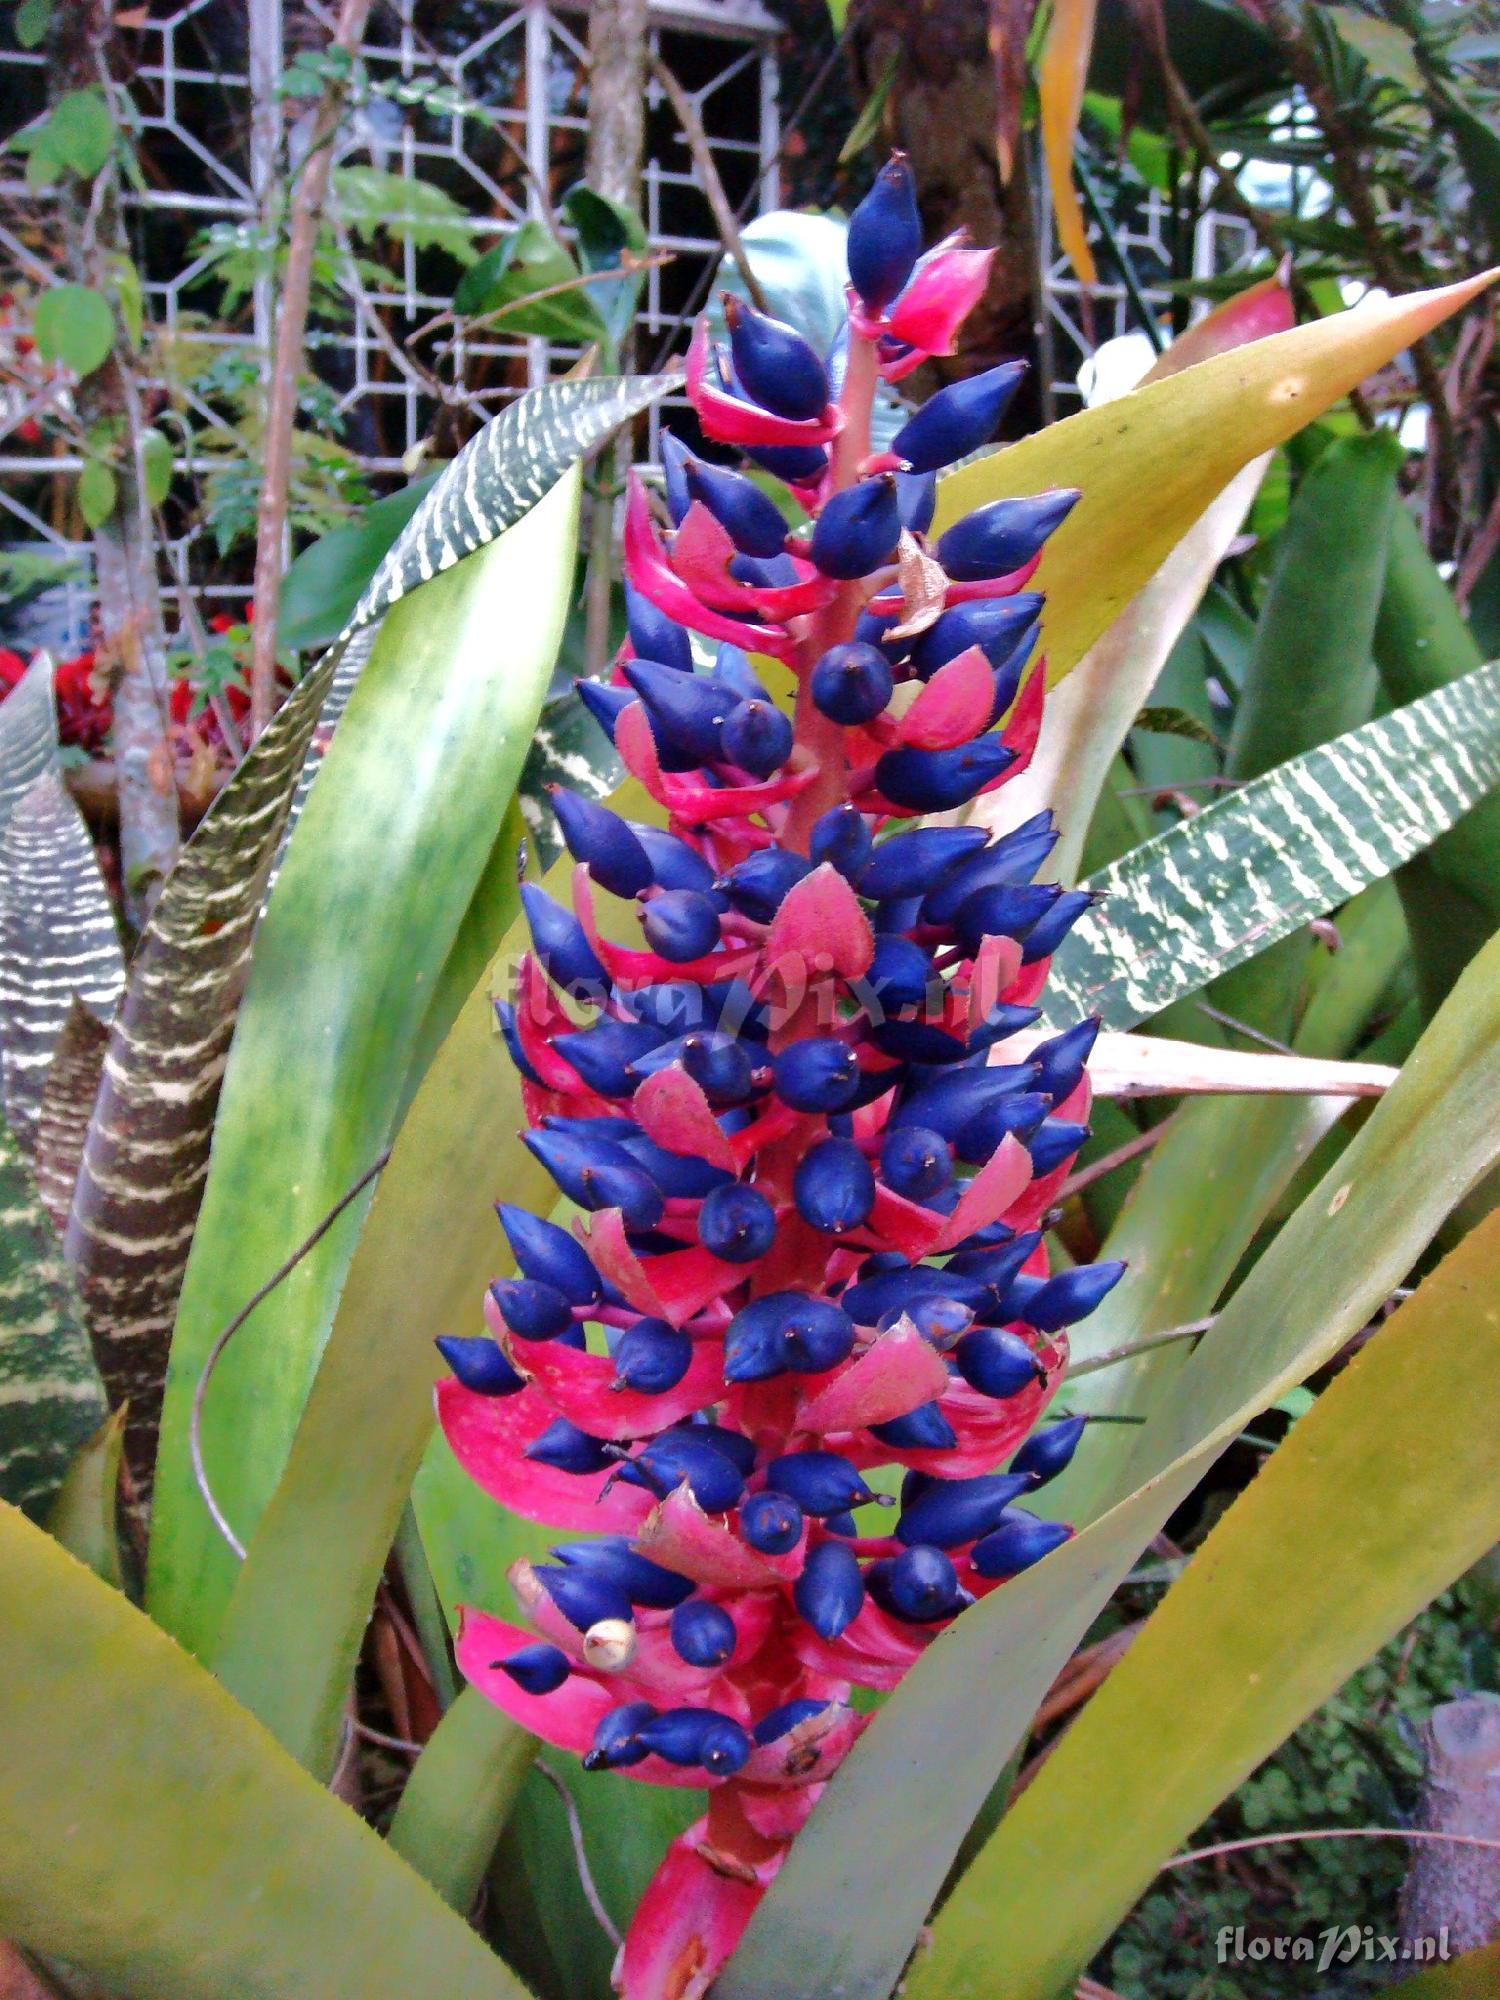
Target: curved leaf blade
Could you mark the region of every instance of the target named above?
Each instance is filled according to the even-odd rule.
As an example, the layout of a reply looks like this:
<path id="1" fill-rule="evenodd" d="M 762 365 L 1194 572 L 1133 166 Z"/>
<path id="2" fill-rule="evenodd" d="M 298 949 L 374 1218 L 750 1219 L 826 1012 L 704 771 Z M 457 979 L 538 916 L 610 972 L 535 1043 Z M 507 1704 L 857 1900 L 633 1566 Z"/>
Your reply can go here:
<path id="1" fill-rule="evenodd" d="M 1414 340 L 1474 298 L 1495 276 L 1491 272 L 1447 288 L 1367 304 L 1205 360 L 963 466 L 940 481 L 935 532 L 997 496 L 1033 494 L 1058 485 L 1081 487 L 1084 496 L 1048 542 L 1034 586 L 1048 595 L 1041 640 L 1053 681 L 1066 674 L 1144 585 L 1239 469 L 1283 441 Z"/>
<path id="2" fill-rule="evenodd" d="M 171 2000 L 217 2000 L 230 1992 L 270 2000 L 408 2000 L 412 1993 L 440 1991 L 453 2000 L 525 2000 L 525 1990 L 467 1926 L 351 1812 L 319 1787 L 158 1628 L 14 1510 L 0 1505 L 0 1588 L 9 1609 L 0 1629 L 0 1729 L 7 1744 L 6 1798 L 0 1813 L 0 1930 L 33 1949 L 62 1958 L 115 1987 Z"/>
<path id="3" fill-rule="evenodd" d="M 219 1329 L 315 1228 L 389 1143 L 404 1099 L 423 1021 L 506 813 L 555 655 L 572 578 L 581 480 L 576 468 L 505 533 L 386 612 L 372 653 L 296 829 L 260 928 L 214 1131 L 213 1158 L 177 1315 L 163 1419 L 148 1595 L 153 1612 L 194 1650 L 210 1650 L 237 1567 L 196 1489 L 187 1438 L 196 1383 Z M 205 1406 L 202 1449 L 221 1505 L 242 1539 L 248 1539 L 281 1474 L 370 1197 L 355 1202 L 261 1306 L 221 1363 Z M 265 1720 L 291 1690 L 263 1654 L 254 1687 L 238 1690 Z"/>
<path id="4" fill-rule="evenodd" d="M 1062 1024 L 1096 1011 L 1108 1027 L 1127 1028 L 1254 956 L 1419 853 L 1500 783 L 1500 665 L 1497 661 L 1275 769 L 1134 850 L 1089 883 L 1103 901 L 1081 921 L 1057 955 L 1047 999 L 1047 1020 Z"/>
<path id="5" fill-rule="evenodd" d="M 1329 1358 L 1404 1276 L 1451 1208 L 1500 1152 L 1500 944 L 1497 939 L 1465 974 L 1397 1082 L 1342 1157 L 1286 1224 L 1145 1425 L 1118 1504 L 1049 1557 L 967 1612 L 917 1663 L 831 1782 L 716 1988 L 716 2000 L 789 2000 L 811 1989 L 840 1993 L 842 2000 L 886 2000 L 964 1836 L 1057 1672 L 1143 1548 L 1248 1420 Z M 993 1993 L 986 1964 L 966 1949 L 945 1950 L 945 1937 L 967 1938 L 994 1890 L 981 1856 L 934 1923 L 934 1948 L 914 1966 L 906 1987 L 915 2000 L 963 2000 Z M 903 1808 L 895 1817 L 880 1803 L 898 1794 Z"/>
<path id="6" fill-rule="evenodd" d="M 206 1174 L 215 1109 L 265 886 L 296 792 L 299 807 L 318 765 L 308 750 L 337 717 L 324 706 L 340 667 L 345 700 L 359 655 L 357 638 L 334 647 L 300 683 L 252 749 L 178 860 L 133 958 L 129 985 L 118 1016 L 76 1190 L 66 1245 L 92 1327 L 130 1359 L 120 1382 L 141 1422 L 159 1407 L 168 1340 Z M 464 538 L 503 530 L 575 461 L 670 387 L 667 377 L 632 377 L 607 382 L 550 384 L 520 399 L 467 447 L 434 487 L 380 569 L 382 605 L 478 544 Z M 362 604 L 349 629 L 367 625 L 378 613 Z M 467 488 L 461 502 L 446 496 L 454 481 Z M 4 705 L 10 715 L 21 690 Z"/>
<path id="7" fill-rule="evenodd" d="M 964 1917 L 943 1930 L 934 1976 L 945 1995 L 979 1990 L 944 1973 L 958 1957 L 984 1961 L 985 1992 L 1002 1990 L 1009 2000 L 1050 2000 L 1121 1919 L 1164 1861 L 1231 1790 L 1359 1667 L 1492 1545 L 1500 1482 L 1493 1440 L 1500 1412 L 1500 1215 L 1494 1213 L 1420 1286 L 1326 1390 L 1219 1522 L 1137 1639 L 992 1837 L 982 1859 L 986 1901 L 965 1896 Z M 1071 1884 L 1066 1899 L 1047 1894 L 1059 1878 Z M 1047 1922 L 1028 1921 L 1045 1904 Z"/>
<path id="8" fill-rule="evenodd" d="M 0 831 L 6 824 L 20 799 L 38 779 L 54 766 L 57 746 L 51 659 L 47 654 L 37 654 L 26 673 L 0 706 Z"/>

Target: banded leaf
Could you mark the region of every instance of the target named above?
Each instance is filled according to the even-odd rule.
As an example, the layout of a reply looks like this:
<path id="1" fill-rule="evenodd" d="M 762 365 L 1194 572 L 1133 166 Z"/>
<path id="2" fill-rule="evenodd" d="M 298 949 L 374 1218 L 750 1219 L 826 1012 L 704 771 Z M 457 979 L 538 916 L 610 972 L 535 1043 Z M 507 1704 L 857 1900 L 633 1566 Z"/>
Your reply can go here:
<path id="1" fill-rule="evenodd" d="M 25 1152 L 32 1153 L 47 1072 L 75 999 L 102 1021 L 110 1019 L 124 983 L 125 965 L 113 911 L 89 832 L 57 769 L 46 770 L 18 799 L 0 841 L 0 1079 L 5 1115 Z"/>
<path id="2" fill-rule="evenodd" d="M 110 1028 L 75 997 L 59 1034 L 45 1080 L 37 1116 L 33 1171 L 42 1202 L 60 1238 L 65 1230 L 89 1125 L 97 1098 Z"/>
<path id="3" fill-rule="evenodd" d="M 21 797 L 54 763 L 56 751 L 56 729 L 52 682 L 52 663 L 48 655 L 38 654 L 20 681 L 0 706 L 0 830 L 4 827 Z"/>
<path id="4" fill-rule="evenodd" d="M 43 1510 L 81 1447 L 107 1415 L 104 1396 L 70 1281 L 45 1211 L 15 1140 L 0 1121 L 0 1498 L 33 1513 Z"/>
<path id="5" fill-rule="evenodd" d="M 184 851 L 164 888 L 134 957 L 76 1190 L 66 1246 L 93 1326 L 122 1358 L 113 1392 L 130 1398 L 137 1423 L 149 1425 L 159 1407 L 168 1339 L 206 1173 L 215 1107 L 266 882 L 301 778 L 299 807 L 337 715 L 326 707 L 339 667 L 348 660 L 340 692 L 346 700 L 361 655 L 347 643 L 424 577 L 446 568 L 520 517 L 563 470 L 671 386 L 668 377 L 637 377 L 546 386 L 521 399 L 471 442 L 437 482 L 382 564 L 342 638 L 303 680 L 251 750 Z"/>
<path id="6" fill-rule="evenodd" d="M 1096 1011 L 1110 1028 L 1128 1028 L 1254 956 L 1419 853 L 1500 783 L 1500 662 L 1491 664 L 1269 772 L 1143 845 L 1087 883 L 1101 898 L 1056 955 L 1046 1017 L 1059 1025 Z"/>

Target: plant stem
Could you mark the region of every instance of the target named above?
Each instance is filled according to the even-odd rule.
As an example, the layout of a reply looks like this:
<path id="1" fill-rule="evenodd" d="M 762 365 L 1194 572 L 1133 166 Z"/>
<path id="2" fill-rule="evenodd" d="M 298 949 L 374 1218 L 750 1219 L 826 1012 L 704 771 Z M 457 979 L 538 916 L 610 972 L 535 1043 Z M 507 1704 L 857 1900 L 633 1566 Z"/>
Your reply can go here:
<path id="1" fill-rule="evenodd" d="M 314 256 L 331 174 L 333 141 L 348 92 L 348 70 L 331 74 L 315 111 L 307 156 L 292 197 L 287 255 L 277 316 L 277 330 L 266 416 L 261 493 L 258 509 L 253 598 L 255 611 L 250 672 L 250 733 L 252 740 L 265 728 L 273 712 L 282 570 L 289 505 L 292 447 L 299 381 L 302 371 Z M 372 0 L 342 0 L 332 47 L 353 56 L 362 39 Z"/>
<path id="2" fill-rule="evenodd" d="M 746 252 L 734 210 L 730 204 L 699 115 L 689 95 L 661 57 L 653 52 L 649 57 L 650 72 L 667 97 L 682 130 L 697 175 L 725 249 L 736 266 L 752 303 L 761 313 L 771 310 Z"/>

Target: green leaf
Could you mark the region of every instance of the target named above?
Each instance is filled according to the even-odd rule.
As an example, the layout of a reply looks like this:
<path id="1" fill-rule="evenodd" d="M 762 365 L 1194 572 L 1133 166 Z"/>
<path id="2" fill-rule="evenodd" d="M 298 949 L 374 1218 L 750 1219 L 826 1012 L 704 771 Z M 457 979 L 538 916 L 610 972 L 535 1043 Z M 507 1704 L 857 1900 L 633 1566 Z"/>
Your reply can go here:
<path id="1" fill-rule="evenodd" d="M 471 1687 L 465 1687 L 440 1721 L 410 1774 L 389 1831 L 390 1845 L 462 1915 L 472 1907 L 500 1835 L 535 1756 L 537 1741 Z"/>
<path id="2" fill-rule="evenodd" d="M 311 745 L 332 733 L 331 688 L 347 701 L 381 613 L 421 582 L 493 539 L 545 494 L 568 465 L 670 386 L 670 378 L 641 377 L 551 385 L 523 396 L 466 446 L 391 548 L 346 631 L 350 636 L 306 674 L 237 770 L 179 859 L 139 942 L 84 1160 L 68 1233 L 68 1252 L 95 1331 L 110 1354 L 133 1359 L 113 1388 L 143 1422 L 159 1405 L 167 1343 L 207 1167 L 219 1086 L 265 882 L 296 792 L 304 797 L 319 760 Z M 0 742 L 27 684 L 0 707 Z"/>
<path id="3" fill-rule="evenodd" d="M 451 2000 L 525 2000 L 524 1988 L 461 1920 L 345 1806 L 319 1787 L 166 1635 L 19 1514 L 0 1506 L 0 1588 L 8 1609 L 0 1630 L 0 1730 L 7 1745 L 5 1801 L 0 1810 L 0 1929 L 26 1948 L 65 1960 L 112 1988 L 169 2000 L 222 2000 L 228 1993 L 272 2000 L 406 2000 L 416 1993 L 441 1992 Z"/>
<path id="4" fill-rule="evenodd" d="M 1405 1275 L 1455 1202 L 1500 1153 L 1500 944 L 1497 940 L 1463 977 L 1400 1077 L 1341 1158 L 1282 1230 L 1141 1428 L 1118 1504 L 1049 1557 L 970 1610 L 910 1671 L 832 1781 L 716 1987 L 716 2000 L 792 2000 L 810 1991 L 837 1991 L 847 2000 L 884 2000 L 898 1976 L 962 1838 L 1057 1672 L 1143 1548 L 1250 1419 L 1328 1360 Z M 914 2000 L 992 1996 L 988 1915 L 998 1894 L 985 1850 L 953 1893 L 905 1987 Z M 901 1813 L 888 1810 L 899 1787 Z"/>
<path id="5" fill-rule="evenodd" d="M 1376 75 L 1397 83 L 1415 96 L 1423 92 L 1423 76 L 1416 49 L 1410 36 L 1394 23 L 1363 12 L 1353 6 L 1328 3 L 1321 10 L 1322 16 L 1334 29 L 1340 39 L 1356 52 Z"/>
<path id="6" fill-rule="evenodd" d="M 34 335 L 38 351 L 44 360 L 60 361 L 81 377 L 89 375 L 103 363 L 111 351 L 114 337 L 114 319 L 107 299 L 99 292 L 83 285 L 70 283 L 47 288 L 37 298 L 34 313 Z"/>
<path id="7" fill-rule="evenodd" d="M 14 30 L 19 46 L 24 49 L 35 49 L 45 39 L 52 17 L 52 0 L 20 0 L 14 16 Z"/>
<path id="8" fill-rule="evenodd" d="M 1462 1954 L 1449 1961 L 1430 1966 L 1388 1990 L 1382 2000 L 1489 2000 L 1500 1980 L 1500 1942 Z"/>
<path id="9" fill-rule="evenodd" d="M 1181 738 L 1211 748 L 1219 748 L 1219 740 L 1208 726 L 1186 709 L 1176 706 L 1148 705 L 1137 713 L 1132 725 L 1135 730 Z"/>
<path id="10" fill-rule="evenodd" d="M 1426 853 L 1411 862 L 1398 875 L 1421 993 L 1429 1014 L 1441 1002 L 1462 969 L 1500 925 L 1500 798 L 1490 797 L 1465 816 Z M 1415 522 L 1401 509 L 1392 524 L 1384 591 L 1374 641 L 1375 657 L 1386 692 L 1396 702 L 1406 701 L 1461 678 L 1480 664 L 1480 651 L 1425 547 Z"/>
<path id="11" fill-rule="evenodd" d="M 48 1533 L 91 1571 L 115 1589 L 124 1590 L 116 1519 L 126 1414 L 123 1406 L 80 1448 L 52 1502 L 45 1524 Z"/>
<path id="12" fill-rule="evenodd" d="M 106 1414 L 103 1392 L 79 1315 L 77 1302 L 55 1239 L 17 1145 L 4 1124 L 0 1122 L 0 1498 L 33 1513 L 46 1507 L 78 1449 L 97 1429 Z"/>
<path id="13" fill-rule="evenodd" d="M 208 1646 L 235 1567 L 198 1495 L 187 1459 L 186 1429 L 194 1384 L 218 1330 L 363 1173 L 390 1139 L 434 986 L 484 868 L 521 766 L 554 658 L 573 572 L 580 478 L 573 473 L 504 534 L 391 609 L 299 821 L 258 934 L 214 1131 L 213 1159 L 179 1305 L 163 1428 L 150 1577 L 152 1612 L 194 1648 Z M 203 1416 L 203 1452 L 220 1501 L 242 1538 L 248 1539 L 275 1487 L 315 1371 L 369 1196 L 363 1198 L 262 1306 L 220 1365 Z M 309 1695 L 302 1678 L 262 1640 L 239 1662 L 232 1632 L 218 1661 L 221 1678 L 302 1758 L 316 1762 L 337 1731 L 338 1694 L 320 1727 L 289 1719 Z M 371 829 L 378 830 L 379 869 L 371 871 Z"/>
<path id="14" fill-rule="evenodd" d="M 79 476 L 77 491 L 80 512 L 90 529 L 99 529 L 109 520 L 115 510 L 118 492 L 117 480 L 113 471 L 104 461 L 94 458 L 86 462 Z"/>
<path id="15" fill-rule="evenodd" d="M 48 116 L 50 143 L 66 168 L 81 178 L 93 178 L 110 158 L 115 136 L 115 123 L 103 94 L 95 88 L 69 91 L 57 99 Z"/>
<path id="16" fill-rule="evenodd" d="M 487 318 L 496 337 L 534 335 L 579 344 L 609 337 L 608 329 L 584 286 L 576 282 L 582 274 L 571 253 L 538 220 L 524 222 L 469 268 L 454 294 L 453 311 L 462 318 Z M 533 295 L 546 291 L 553 295 L 539 300 Z"/>
<path id="17" fill-rule="evenodd" d="M 366 166 L 339 166 L 332 175 L 336 208 L 352 235 L 368 238 L 383 232 L 418 249 L 436 247 L 466 266 L 474 263 L 478 255 L 473 239 L 473 230 L 465 211 L 446 191 L 434 183 Z"/>
<path id="18" fill-rule="evenodd" d="M 1151 1153 L 1106 1241 L 1103 1255 L 1126 1261 L 1126 1274 L 1093 1315 L 1072 1331 L 1073 1360 L 1089 1360 L 1171 1327 L 1196 1321 L 1214 1309 L 1258 1231 L 1302 1164 L 1348 1108 L 1348 1102 L 1324 1097 L 1245 1100 L 1226 1097 L 1183 1105 Z M 1348 1056 L 1408 950 L 1400 905 L 1391 882 L 1368 889 L 1340 914 L 1341 950 L 1326 960 L 1293 1044 L 1302 1055 L 1337 1058 Z M 1172 1344 L 1080 1378 L 1069 1389 L 1069 1407 L 1088 1414 L 1139 1413 L 1151 1407 L 1161 1386 L 1186 1364 L 1188 1348 Z M 1133 1445 L 1125 1426 L 1105 1424 L 1090 1432 L 1090 1448 L 1038 1497 L 1038 1508 L 1051 1518 L 1077 1522 L 1093 1519 Z"/>
<path id="19" fill-rule="evenodd" d="M 1169 1856 L 1229 1793 L 1362 1664 L 1492 1545 L 1500 1482 L 1492 1441 L 1500 1416 L 1500 1215 L 1492 1214 L 1398 1310 L 1318 1399 L 1227 1513 L 986 1847 L 979 1878 L 962 1888 L 963 1917 L 941 1923 L 931 1985 L 945 1997 L 1003 1991 L 1009 2000 L 1049 2000 L 1101 1944 Z M 1065 1899 L 1050 1893 L 1060 1879 L 1071 1885 Z"/>
<path id="20" fill-rule="evenodd" d="M 887 101 L 901 64 L 903 51 L 899 42 L 892 50 L 873 88 L 865 101 L 838 154 L 838 164 L 843 165 L 855 157 L 874 140 L 879 130 Z"/>
<path id="21" fill-rule="evenodd" d="M 48 1067 L 76 995 L 101 1020 L 111 1017 L 124 984 L 125 967 L 113 910 L 88 829 L 56 769 L 41 775 L 17 803 L 0 839 L 0 1090 L 6 1119 L 26 1152 L 32 1151 Z"/>
<path id="22" fill-rule="evenodd" d="M 1066 485 L 1081 487 L 1084 496 L 1047 543 L 1034 586 L 1047 594 L 1041 641 L 1053 681 L 1065 675 L 1132 599 L 1239 469 L 1295 432 L 1405 346 L 1462 306 L 1491 280 L 1487 276 L 1439 291 L 1368 304 L 1220 354 L 960 467 L 940 480 L 934 533 L 989 500 Z"/>
<path id="23" fill-rule="evenodd" d="M 169 495 L 173 474 L 173 455 L 170 441 L 162 431 L 149 427 L 140 438 L 140 449 L 144 486 L 147 502 L 153 507 L 162 505 Z"/>
<path id="24" fill-rule="evenodd" d="M 357 521 L 321 536 L 296 556 L 284 576 L 278 632 L 282 644 L 301 652 L 330 646 L 345 628 L 377 568 L 440 475 L 434 473 L 366 507 Z"/>
<path id="25" fill-rule="evenodd" d="M 1128 1028 L 1245 961 L 1416 855 L 1489 793 L 1500 778 L 1500 662 L 1492 664 L 1271 771 L 1142 846 L 1086 884 L 1102 897 L 1059 950 L 1046 998 L 1047 1020 L 1065 1025 L 1080 1015 L 1098 1011 L 1107 1027 Z"/>
<path id="26" fill-rule="evenodd" d="M 560 206 L 562 214 L 576 230 L 578 259 L 584 272 L 600 274 L 587 288 L 588 295 L 606 327 L 616 351 L 631 329 L 644 277 L 624 271 L 623 260 L 626 255 L 638 256 L 648 251 L 650 239 L 636 210 L 581 184 L 568 191 Z"/>

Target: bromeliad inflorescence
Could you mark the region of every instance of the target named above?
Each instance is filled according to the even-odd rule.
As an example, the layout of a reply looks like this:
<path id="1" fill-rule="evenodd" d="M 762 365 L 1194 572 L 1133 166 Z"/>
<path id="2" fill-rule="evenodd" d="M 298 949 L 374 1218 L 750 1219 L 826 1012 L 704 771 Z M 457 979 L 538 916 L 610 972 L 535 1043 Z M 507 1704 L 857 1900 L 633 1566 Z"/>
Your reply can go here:
<path id="1" fill-rule="evenodd" d="M 571 911 L 533 887 L 523 891 L 533 944 L 500 1022 L 523 1081 L 529 1146 L 583 1217 L 576 1232 L 501 1205 L 518 1276 L 494 1284 L 485 1307 L 493 1338 L 447 1339 L 438 1413 L 458 1460 L 491 1495 L 521 1515 L 592 1536 L 511 1571 L 531 1631 L 469 1613 L 458 1650 L 467 1677 L 541 1738 L 649 1782 L 709 1787 L 707 1814 L 670 1848 L 631 1925 L 616 1978 L 628 2000 L 692 2000 L 706 1991 L 858 1728 L 850 1688 L 890 1689 L 948 1621 L 1066 1538 L 1022 1503 L 1069 1462 L 1082 1420 L 1039 1424 L 1066 1365 L 1066 1327 L 1089 1312 L 1120 1273 L 1115 1264 L 1048 1272 L 1042 1222 L 1086 1132 L 1093 1022 L 1008 1052 L 1034 1019 L 1051 954 L 1090 899 L 1034 880 L 1056 837 L 1045 812 L 1006 833 L 907 821 L 965 806 L 1024 768 L 1038 735 L 1044 684 L 1032 572 L 1075 492 L 995 501 L 929 541 L 938 472 L 990 441 L 1021 369 L 1005 364 L 938 391 L 877 454 L 868 428 L 875 387 L 944 352 L 985 285 L 990 254 L 953 238 L 922 260 L 911 174 L 897 155 L 851 219 L 848 332 L 826 362 L 793 329 L 729 299 L 727 352 L 700 321 L 687 360 L 687 390 L 703 430 L 790 488 L 812 519 L 811 536 L 791 535 L 764 485 L 664 440 L 666 526 L 633 479 L 624 522 L 629 636 L 610 683 L 581 689 L 629 769 L 667 814 L 665 830 L 559 791 L 554 803 L 575 868 Z M 596 912 L 596 892 L 636 904 L 641 942 L 616 943 Z M 751 655 L 791 670 L 795 719 L 775 703 Z M 867 1474 L 903 1471 L 893 1518 Z"/>

